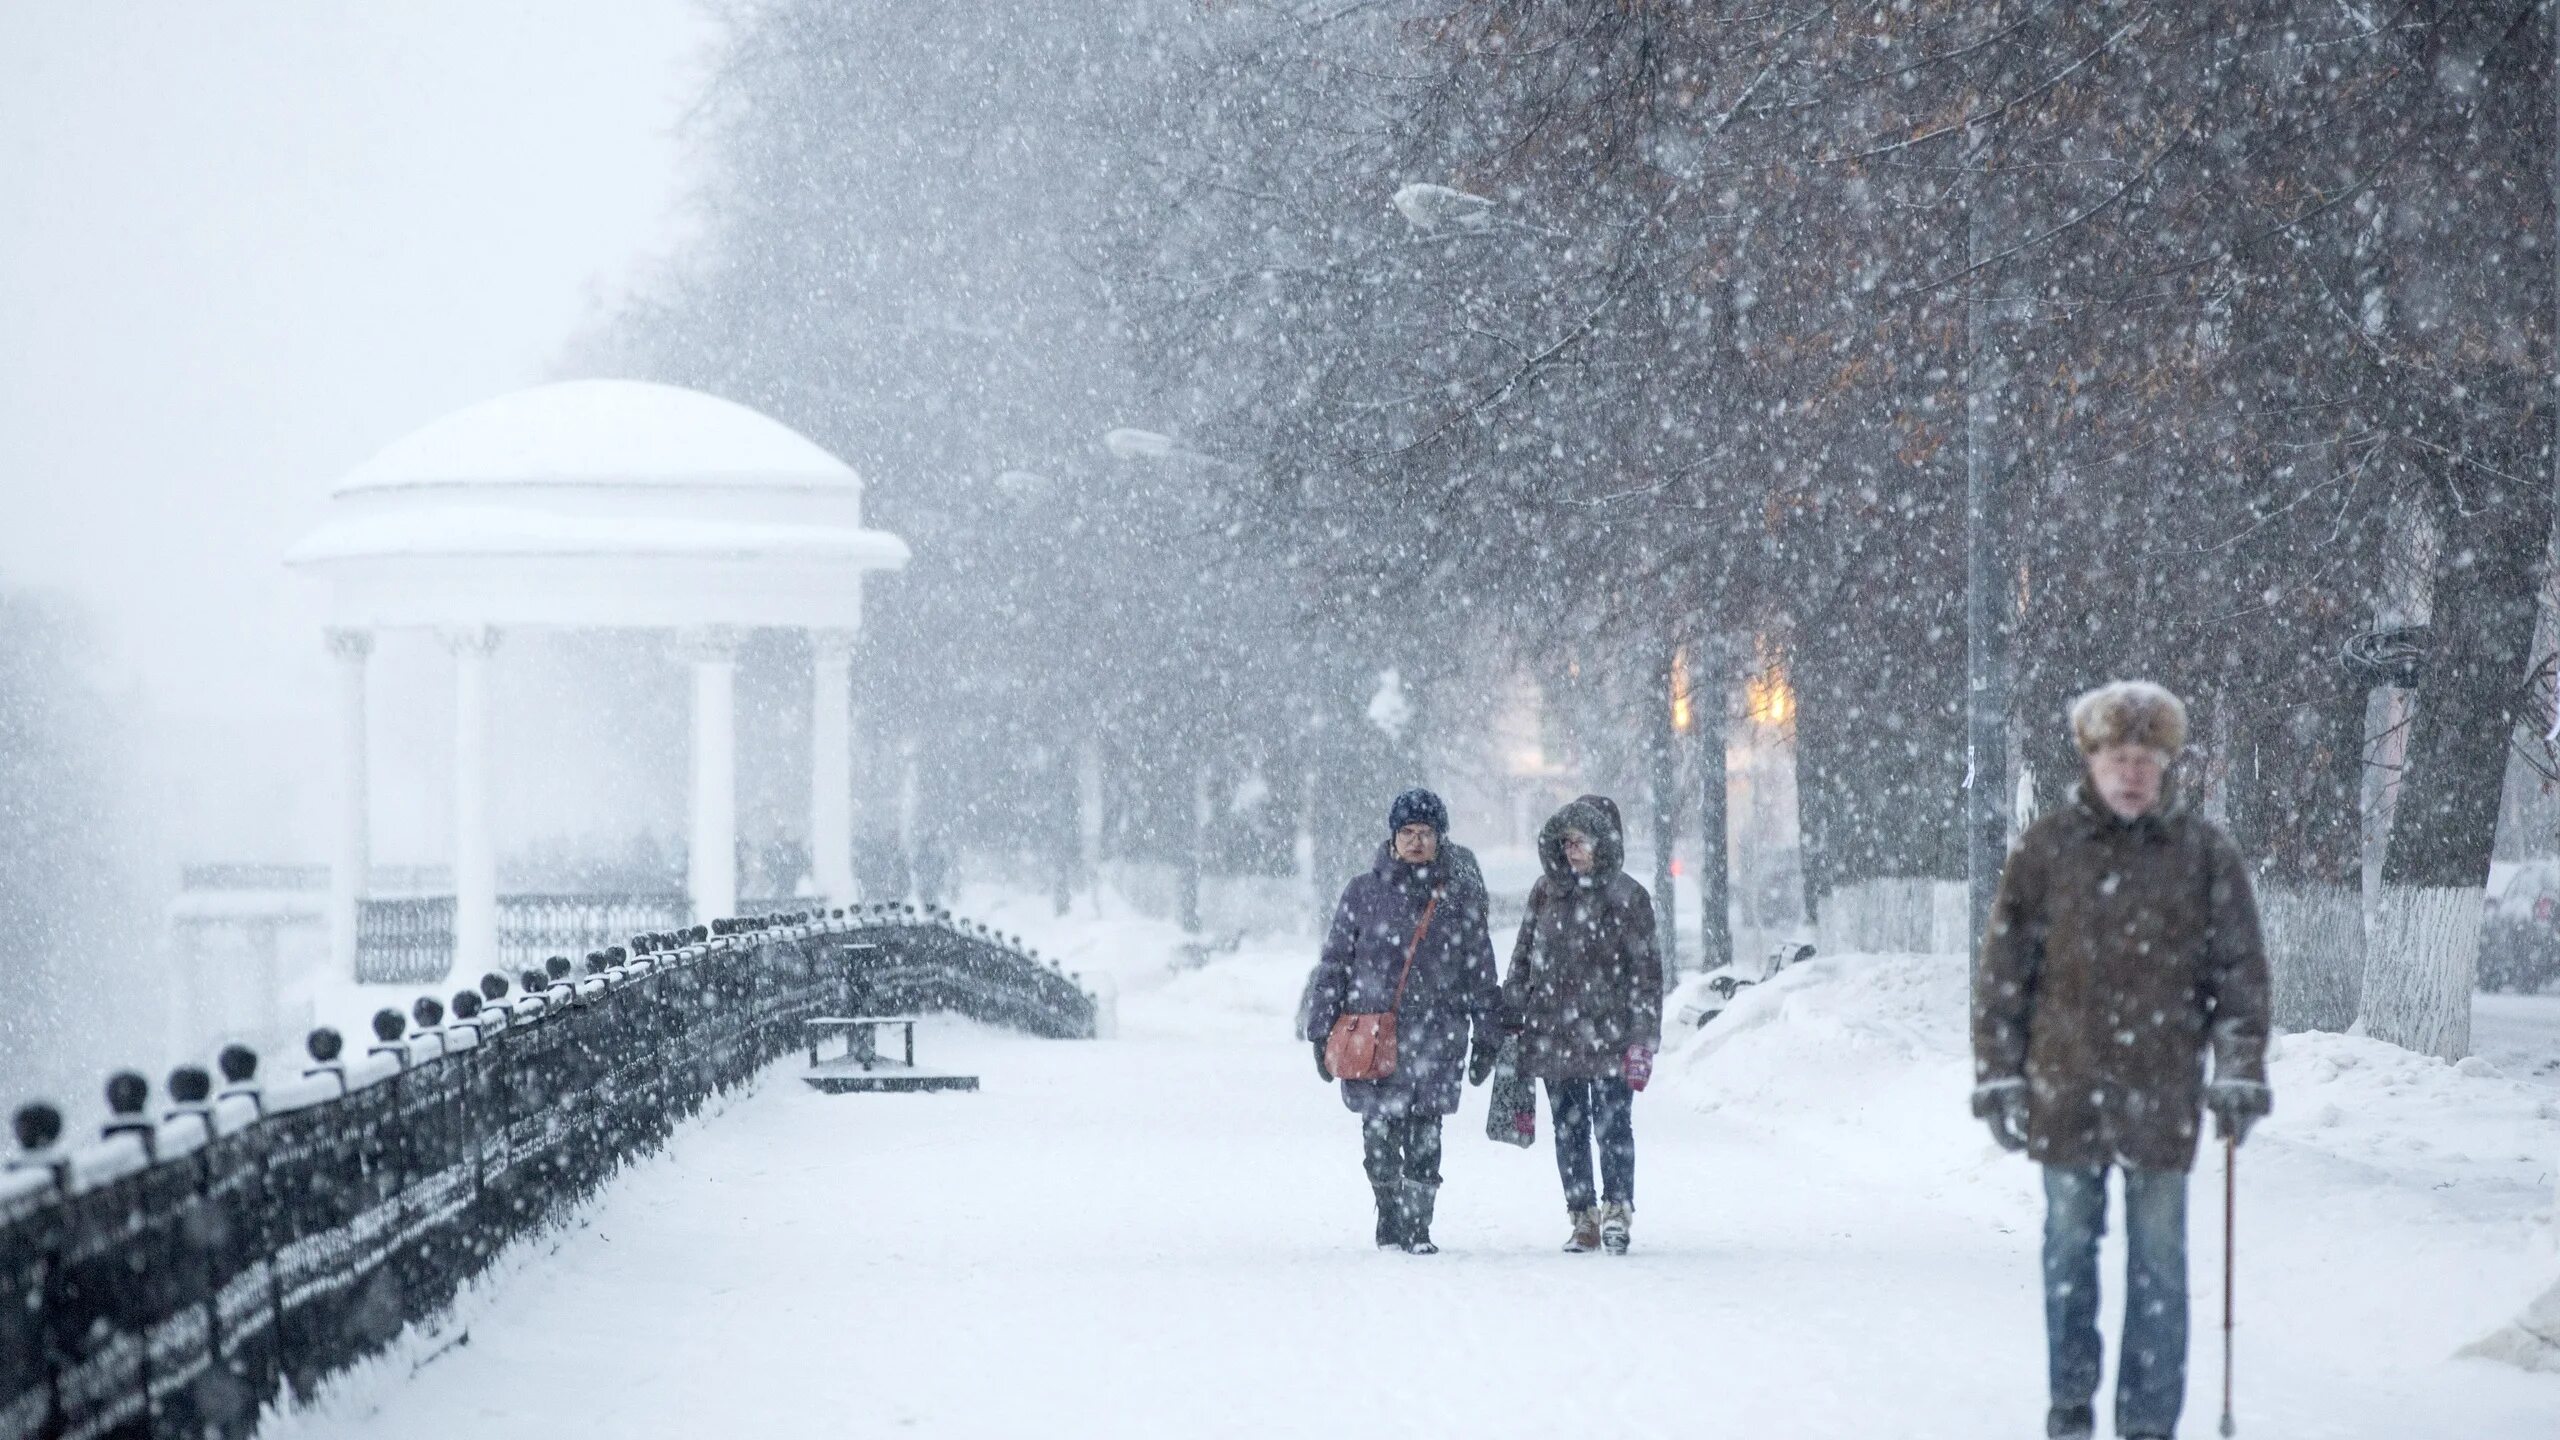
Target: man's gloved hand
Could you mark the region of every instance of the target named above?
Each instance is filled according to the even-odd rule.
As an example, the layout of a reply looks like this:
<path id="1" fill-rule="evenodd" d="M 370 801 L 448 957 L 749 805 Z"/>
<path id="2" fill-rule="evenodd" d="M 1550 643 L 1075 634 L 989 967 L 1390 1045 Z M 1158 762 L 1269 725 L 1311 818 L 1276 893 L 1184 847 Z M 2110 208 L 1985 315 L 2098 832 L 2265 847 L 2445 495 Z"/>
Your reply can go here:
<path id="1" fill-rule="evenodd" d="M 1327 1083 L 1333 1083 L 1336 1078 L 1329 1068 L 1326 1056 L 1328 1042 L 1324 1039 L 1318 1039 L 1312 1042 L 1316 1068 L 1322 1080 Z"/>
<path id="2" fill-rule="evenodd" d="M 1473 1038 L 1468 1069 L 1468 1082 L 1473 1085 L 1483 1085 L 1492 1074 L 1498 1061 L 1499 1045 L 1489 1036 L 1479 1031 Z"/>
<path id="3" fill-rule="evenodd" d="M 2216 1080 L 2206 1086 L 2205 1103 L 2215 1118 L 2217 1136 L 2238 1143 L 2244 1141 L 2250 1129 L 2271 1111 L 2272 1101 L 2270 1088 L 2263 1083 L 2235 1080 Z"/>
<path id="4" fill-rule="evenodd" d="M 2021 1153 L 2028 1145 L 2028 1097 L 2024 1078 L 2012 1077 L 1978 1084 L 1972 1093 L 1971 1103 L 1972 1113 L 1987 1123 L 1995 1141 L 2003 1150 Z"/>
<path id="5" fill-rule="evenodd" d="M 1651 1046 L 1639 1043 L 1628 1047 L 1622 1061 L 1623 1076 L 1632 1091 L 1642 1092 L 1649 1082 L 1655 1052 Z"/>

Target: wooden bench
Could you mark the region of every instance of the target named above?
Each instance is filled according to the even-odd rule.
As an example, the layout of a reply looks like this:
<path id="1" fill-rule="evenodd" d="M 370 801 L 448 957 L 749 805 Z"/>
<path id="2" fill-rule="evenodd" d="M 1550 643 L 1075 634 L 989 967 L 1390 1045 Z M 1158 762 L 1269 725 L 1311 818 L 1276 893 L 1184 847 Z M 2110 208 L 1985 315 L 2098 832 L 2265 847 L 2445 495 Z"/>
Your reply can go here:
<path id="1" fill-rule="evenodd" d="M 811 1070 L 805 1080 L 814 1088 L 829 1093 L 894 1091 L 977 1090 L 978 1077 L 921 1070 L 915 1062 L 915 1028 L 921 1017 L 913 1015 L 886 1016 L 818 1016 L 804 1022 L 810 1033 L 809 1054 Z M 900 1027 L 903 1032 L 903 1061 L 885 1060 L 878 1053 L 877 1036 L 883 1026 Z M 841 1033 L 847 1044 L 844 1056 L 822 1063 L 818 1054 L 826 1038 Z"/>
<path id="2" fill-rule="evenodd" d="M 819 1048 L 830 1034 L 841 1033 L 847 1042 L 846 1059 L 858 1061 L 866 1071 L 878 1063 L 877 1034 L 880 1027 L 895 1026 L 903 1028 L 904 1064 L 911 1069 L 915 1064 L 915 1027 L 921 1017 L 912 1015 L 892 1016 L 821 1016 L 809 1018 L 805 1023 L 810 1033 L 809 1062 L 813 1067 L 819 1064 Z"/>

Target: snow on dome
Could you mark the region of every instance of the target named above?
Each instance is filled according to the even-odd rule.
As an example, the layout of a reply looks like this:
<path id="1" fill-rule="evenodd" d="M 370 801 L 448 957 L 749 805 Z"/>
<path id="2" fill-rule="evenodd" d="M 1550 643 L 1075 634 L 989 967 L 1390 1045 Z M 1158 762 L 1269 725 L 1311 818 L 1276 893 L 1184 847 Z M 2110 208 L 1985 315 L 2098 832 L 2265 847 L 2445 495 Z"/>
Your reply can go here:
<path id="1" fill-rule="evenodd" d="M 552 383 L 504 394 L 448 414 L 390 443 L 341 479 L 338 495 L 405 488 L 524 483 L 556 485 L 723 485 L 801 487 L 859 487 L 859 478 L 850 467 L 790 427 L 745 406 L 698 391 L 653 382 L 591 379 Z"/>

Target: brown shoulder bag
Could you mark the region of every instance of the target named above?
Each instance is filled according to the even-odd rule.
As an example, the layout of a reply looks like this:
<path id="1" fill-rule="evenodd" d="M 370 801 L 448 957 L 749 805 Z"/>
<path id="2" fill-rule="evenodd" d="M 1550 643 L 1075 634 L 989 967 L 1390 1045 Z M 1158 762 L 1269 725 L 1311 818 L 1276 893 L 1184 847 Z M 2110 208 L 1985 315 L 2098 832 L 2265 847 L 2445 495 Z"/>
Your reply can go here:
<path id="1" fill-rule="evenodd" d="M 1339 1080 L 1383 1080 L 1393 1075 L 1397 1067 L 1397 1014 L 1418 948 L 1428 930 L 1439 896 L 1437 891 L 1428 899 L 1410 943 L 1389 1011 L 1338 1015 L 1327 1037 L 1325 1055 L 1328 1070 Z"/>

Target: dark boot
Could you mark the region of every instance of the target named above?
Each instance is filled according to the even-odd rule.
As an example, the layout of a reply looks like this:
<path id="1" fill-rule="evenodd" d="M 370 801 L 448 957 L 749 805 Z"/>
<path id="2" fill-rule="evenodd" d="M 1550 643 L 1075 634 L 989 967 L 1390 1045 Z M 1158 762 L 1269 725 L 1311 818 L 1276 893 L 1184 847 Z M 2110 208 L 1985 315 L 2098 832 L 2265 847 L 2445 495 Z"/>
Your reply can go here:
<path id="1" fill-rule="evenodd" d="M 1407 1253 L 1423 1255 L 1440 1253 L 1431 1237 L 1430 1228 L 1436 1204 L 1436 1186 L 1409 1181 L 1405 1188 L 1407 1226 L 1402 1245 Z"/>
<path id="2" fill-rule="evenodd" d="M 2084 1404 L 2073 1406 L 2055 1406 L 2048 1411 L 2047 1432 L 2049 1440 L 2089 1440 L 2094 1434 L 2094 1410 L 2091 1405 Z"/>
<path id="3" fill-rule="evenodd" d="M 1407 1220 L 1400 1186 L 1372 1186 L 1377 1208 L 1376 1245 L 1382 1249 L 1401 1249 L 1407 1245 Z"/>

